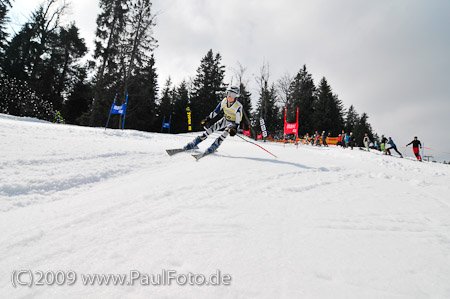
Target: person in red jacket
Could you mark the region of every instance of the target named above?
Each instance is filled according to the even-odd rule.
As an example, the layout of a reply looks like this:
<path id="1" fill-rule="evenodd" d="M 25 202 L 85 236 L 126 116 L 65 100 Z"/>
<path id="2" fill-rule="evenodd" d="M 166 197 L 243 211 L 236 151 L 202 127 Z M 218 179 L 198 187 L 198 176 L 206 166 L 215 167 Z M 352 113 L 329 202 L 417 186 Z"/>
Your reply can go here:
<path id="1" fill-rule="evenodd" d="M 342 138 L 341 134 L 338 135 L 337 144 L 335 145 L 339 146 L 343 146 L 342 143 Z"/>
<path id="2" fill-rule="evenodd" d="M 417 159 L 417 160 L 422 161 L 422 159 L 419 152 L 419 148 L 423 147 L 422 146 L 421 143 L 418 139 L 417 137 L 418 136 L 414 137 L 413 141 L 412 141 L 408 144 L 405 146 L 413 145 L 413 151 Z"/>

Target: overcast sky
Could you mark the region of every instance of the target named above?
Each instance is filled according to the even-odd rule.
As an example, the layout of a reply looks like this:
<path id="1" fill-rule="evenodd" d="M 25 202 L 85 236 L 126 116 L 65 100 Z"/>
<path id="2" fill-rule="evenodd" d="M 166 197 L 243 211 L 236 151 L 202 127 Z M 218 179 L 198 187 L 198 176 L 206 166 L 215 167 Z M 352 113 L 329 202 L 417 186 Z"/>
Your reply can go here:
<path id="1" fill-rule="evenodd" d="M 158 14 L 155 35 L 159 45 L 155 52 L 160 88 L 170 75 L 175 84 L 194 76 L 202 58 L 210 49 L 221 54 L 226 68 L 226 79 L 229 84 L 238 62 L 247 68 L 245 75 L 253 95 L 257 94 L 254 76 L 258 74 L 263 62 L 270 64 L 271 78 L 274 83 L 286 72 L 294 76 L 305 63 L 317 84 L 322 77 L 326 77 L 333 90 L 343 102 L 347 109 L 353 103 L 358 113 L 366 112 L 375 131 L 392 137 L 399 147 L 404 146 L 416 135 L 426 146 L 435 149 L 427 152 L 440 160 L 450 160 L 450 25 L 450 0 L 382 0 L 372 1 L 350 0 L 270 0 L 153 0 L 153 8 Z M 93 46 L 96 16 L 99 12 L 97 0 L 76 0 L 71 3 L 71 14 L 67 18 L 75 21 L 91 50 Z M 41 0 L 15 0 L 10 16 L 16 24 L 21 24 Z"/>

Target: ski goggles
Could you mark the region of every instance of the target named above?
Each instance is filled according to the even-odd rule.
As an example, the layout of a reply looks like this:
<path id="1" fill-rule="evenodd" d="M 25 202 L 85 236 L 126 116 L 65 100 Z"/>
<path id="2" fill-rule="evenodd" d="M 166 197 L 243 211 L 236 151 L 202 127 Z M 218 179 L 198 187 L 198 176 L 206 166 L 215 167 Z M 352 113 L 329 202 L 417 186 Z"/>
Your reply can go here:
<path id="1" fill-rule="evenodd" d="M 227 93 L 227 97 L 236 98 L 238 97 L 238 94 L 237 93 L 232 91 L 228 91 Z"/>

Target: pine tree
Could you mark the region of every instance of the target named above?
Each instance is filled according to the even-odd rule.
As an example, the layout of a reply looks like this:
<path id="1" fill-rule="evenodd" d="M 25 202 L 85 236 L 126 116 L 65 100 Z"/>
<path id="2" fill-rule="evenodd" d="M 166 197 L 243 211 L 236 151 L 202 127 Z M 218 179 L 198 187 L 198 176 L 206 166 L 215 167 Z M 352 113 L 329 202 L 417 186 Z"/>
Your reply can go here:
<path id="1" fill-rule="evenodd" d="M 3 71 L 11 78 L 15 78 L 22 81 L 29 81 L 29 74 L 28 70 L 31 68 L 32 62 L 32 54 L 35 50 L 34 33 L 32 27 L 29 23 L 25 23 L 22 27 L 18 34 L 13 37 L 6 50 L 4 55 L 5 59 L 3 60 L 2 67 Z"/>
<path id="2" fill-rule="evenodd" d="M 2 0 L 0 3 L 0 70 L 3 64 L 4 52 L 7 46 L 7 39 L 9 35 L 8 34 L 5 30 L 5 27 L 9 20 L 7 16 L 8 12 L 8 7 L 11 7 L 11 2 Z"/>
<path id="3" fill-rule="evenodd" d="M 4 70 L 10 76 L 20 80 L 29 82 L 31 88 L 38 94 L 42 95 L 43 99 L 52 103 L 54 108 L 60 110 L 65 94 L 69 94 L 75 83 L 79 80 L 77 77 L 83 67 L 79 65 L 79 61 L 86 54 L 87 50 L 83 40 L 78 36 L 78 28 L 73 24 L 66 28 L 62 27 L 58 28 L 54 31 L 46 34 L 45 54 L 37 60 L 34 53 L 39 50 L 35 42 L 29 41 L 36 38 L 32 23 L 28 23 L 23 26 L 21 31 L 14 37 L 7 50 L 5 56 Z M 37 65 L 34 64 L 38 61 Z"/>
<path id="4" fill-rule="evenodd" d="M 101 125 L 106 121 L 107 114 L 110 108 L 114 95 L 118 90 L 117 82 L 119 78 L 119 53 L 121 36 L 123 36 L 126 25 L 127 4 L 128 0 L 100 0 L 99 5 L 102 11 L 97 17 L 96 46 L 94 54 L 94 58 L 99 61 L 96 72 L 94 92 L 94 99 L 91 106 L 90 116 L 90 126 Z"/>
<path id="5" fill-rule="evenodd" d="M 86 67 L 80 65 L 80 60 L 87 54 L 87 48 L 83 39 L 79 37 L 79 30 L 73 23 L 66 27 L 59 27 L 56 32 L 52 33 L 48 36 L 49 54 L 49 58 L 43 58 L 41 72 L 38 76 L 39 78 L 36 83 L 34 89 L 44 97 L 47 101 L 51 102 L 55 109 L 60 110 L 62 106 L 65 96 L 71 92 L 77 82 L 84 80 L 86 71 Z"/>
<path id="6" fill-rule="evenodd" d="M 147 67 L 150 61 L 154 59 L 152 52 L 156 46 L 156 41 L 153 35 L 153 28 L 155 24 L 154 20 L 155 16 L 151 11 L 152 4 L 150 0 L 128 0 L 130 1 L 129 5 L 130 9 L 127 15 L 127 24 L 124 32 L 125 36 L 123 41 L 120 46 L 120 68 L 122 75 L 123 94 L 127 94 L 129 85 L 132 84 L 133 76 L 143 68 Z"/>
<path id="7" fill-rule="evenodd" d="M 41 75 L 45 66 L 44 59 L 42 59 L 43 55 L 51 52 L 52 45 L 51 44 L 51 40 L 59 29 L 60 29 L 61 21 L 67 7 L 64 1 L 58 8 L 58 0 L 48 0 L 45 4 L 41 4 L 32 14 L 31 19 L 28 24 L 31 26 L 33 37 L 37 42 L 34 43 L 34 49 L 30 54 L 31 62 L 29 70 L 29 77 L 32 85 Z"/>
<path id="8" fill-rule="evenodd" d="M 341 132 L 342 128 L 344 128 L 344 107 L 342 102 L 339 98 L 338 95 L 334 94 L 333 97 L 333 101 L 331 107 L 332 108 L 331 115 L 333 121 L 332 126 L 332 127 L 328 129 L 328 132 L 336 136 Z"/>
<path id="9" fill-rule="evenodd" d="M 221 56 L 218 52 L 215 56 L 211 48 L 201 62 L 201 64 L 197 70 L 197 74 L 193 82 L 193 87 L 191 99 L 192 120 L 193 124 L 193 130 L 202 130 L 200 121 L 208 115 L 218 104 L 222 100 L 221 95 L 225 90 L 225 87 L 223 82 L 225 70 L 225 67 L 221 65 Z"/>
<path id="10" fill-rule="evenodd" d="M 240 126 L 241 129 L 249 130 L 249 128 L 251 125 L 252 107 L 251 98 L 251 94 L 248 90 L 247 92 L 247 87 L 242 81 L 240 84 L 240 96 L 238 100 L 243 106 L 244 115 Z"/>
<path id="11" fill-rule="evenodd" d="M 324 131 L 329 132 L 336 135 L 343 126 L 343 121 L 342 104 L 336 95 L 332 93 L 332 90 L 325 77 L 324 76 L 318 86 L 317 93 L 317 100 L 316 100 L 313 114 L 313 118 L 314 128 L 320 132 Z"/>
<path id="12" fill-rule="evenodd" d="M 52 58 L 50 63 L 53 65 L 58 65 L 58 75 L 56 79 L 57 91 L 59 93 L 69 92 L 75 83 L 86 78 L 86 67 L 80 65 L 80 61 L 87 53 L 87 48 L 84 39 L 79 36 L 79 30 L 73 22 L 69 26 L 60 28 L 55 40 L 52 41 Z"/>
<path id="13" fill-rule="evenodd" d="M 351 105 L 348 110 L 346 114 L 345 120 L 344 129 L 346 133 L 349 133 L 353 131 L 356 125 L 359 121 L 359 116 L 355 109 L 353 105 Z"/>
<path id="14" fill-rule="evenodd" d="M 126 119 L 127 117 L 126 128 L 148 131 L 159 131 L 161 128 L 161 123 L 157 122 L 157 111 L 156 103 L 158 90 L 158 86 L 157 82 L 158 78 L 156 71 L 155 62 L 153 54 L 147 66 L 134 75 L 129 88 L 130 93 L 129 95 L 132 100 L 128 102 L 127 112 Z"/>
<path id="15" fill-rule="evenodd" d="M 102 11 L 97 18 L 96 49 L 94 57 L 99 60 L 95 81 L 95 96 L 92 105 L 90 125 L 99 125 L 106 120 L 114 93 L 119 93 L 120 104 L 124 101 L 127 93 L 129 95 L 128 104 L 130 108 L 143 105 L 142 100 L 133 98 L 133 94 L 139 93 L 142 98 L 142 87 L 137 91 L 133 90 L 131 86 L 140 86 L 142 77 L 141 73 L 145 72 L 151 80 L 156 76 L 152 52 L 156 46 L 156 41 L 153 36 L 154 20 L 155 16 L 151 10 L 152 5 L 150 0 L 116 0 L 112 1 L 100 0 L 100 7 Z M 155 122 L 154 115 L 146 115 L 134 112 L 133 117 L 139 117 L 143 119 L 131 120 L 132 115 L 127 115 L 127 124 L 147 129 L 154 128 Z M 155 113 L 154 109 L 153 94 L 157 94 L 157 86 L 150 80 L 150 84 L 155 89 L 147 93 L 149 103 L 145 103 L 147 113 Z"/>
<path id="16" fill-rule="evenodd" d="M 290 86 L 288 104 L 289 102 L 288 111 L 288 122 L 295 122 L 296 118 L 296 114 L 297 106 L 299 109 L 299 135 L 303 135 L 314 130 L 314 126 L 312 118 L 316 99 L 315 95 L 316 89 L 312 76 L 308 72 L 305 64 L 294 78 Z"/>
<path id="17" fill-rule="evenodd" d="M 171 132 L 176 133 L 183 133 L 188 131 L 187 116 L 187 112 L 186 110 L 189 105 L 189 93 L 187 84 L 185 80 L 183 80 L 177 89 L 176 88 L 173 94 L 174 98 L 173 99 L 173 112 L 171 128 Z"/>
<path id="18" fill-rule="evenodd" d="M 51 55 L 52 44 L 50 45 L 51 38 L 55 35 L 60 28 L 60 21 L 66 8 L 64 4 L 60 7 L 56 7 L 58 0 L 50 0 L 45 4 L 39 5 L 37 9 L 33 11 L 30 18 L 22 27 L 18 34 L 14 36 L 5 53 L 4 70 L 10 76 L 22 80 L 28 81 L 31 87 L 42 86 L 39 82 L 45 67 L 45 61 L 42 57 L 47 57 Z"/>
<path id="19" fill-rule="evenodd" d="M 67 100 L 64 102 L 62 110 L 62 115 L 68 124 L 76 124 L 78 125 L 88 123 L 88 121 L 82 119 L 82 115 L 88 111 L 93 96 L 93 92 L 91 84 L 87 80 L 87 75 L 86 70 L 80 70 L 81 74 L 77 76 L 79 79 L 75 84 Z"/>
<path id="20" fill-rule="evenodd" d="M 78 36 L 78 28 L 73 24 L 65 28 L 59 25 L 66 7 L 64 3 L 57 8 L 57 0 L 48 0 L 45 5 L 41 5 L 32 13 L 30 18 L 22 27 L 9 44 L 5 52 L 5 59 L 2 68 L 9 78 L 14 78 L 21 82 L 26 82 L 28 87 L 32 90 L 34 95 L 48 104 L 38 104 L 42 106 L 51 107 L 56 110 L 60 110 L 64 99 L 71 91 L 78 80 L 77 76 L 83 72 L 79 71 L 85 67 L 79 66 L 79 60 L 86 54 L 87 50 L 83 40 Z M 37 115 L 28 115 L 36 117 L 41 114 L 37 108 L 30 111 L 36 111 Z M 29 94 L 25 87 L 22 93 Z"/>
<path id="21" fill-rule="evenodd" d="M 158 123 L 162 124 L 163 120 L 165 120 L 165 122 L 169 122 L 169 120 L 173 112 L 174 90 L 173 88 L 172 90 L 172 82 L 170 76 L 166 81 L 164 88 L 162 90 L 162 94 L 160 102 L 158 108 L 159 111 L 158 116 Z"/>
<path id="22" fill-rule="evenodd" d="M 374 141 L 374 137 L 371 126 L 367 121 L 369 117 L 366 113 L 363 113 L 359 119 L 358 117 L 358 120 L 354 128 L 353 134 L 358 145 L 362 145 L 363 144 L 363 140 L 365 133 L 367 133 L 370 140 Z"/>

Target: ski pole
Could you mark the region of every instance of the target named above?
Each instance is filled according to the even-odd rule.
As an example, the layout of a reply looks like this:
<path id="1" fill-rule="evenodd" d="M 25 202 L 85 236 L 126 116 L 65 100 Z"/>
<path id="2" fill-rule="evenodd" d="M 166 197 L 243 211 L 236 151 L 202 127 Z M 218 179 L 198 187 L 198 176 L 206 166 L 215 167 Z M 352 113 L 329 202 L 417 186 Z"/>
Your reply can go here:
<path id="1" fill-rule="evenodd" d="M 261 146 L 248 140 L 247 140 L 239 135 L 237 134 L 235 135 L 239 137 L 243 140 L 250 143 L 255 145 L 259 147 L 270 154 L 276 158 L 278 158 L 277 156 L 267 150 Z"/>

